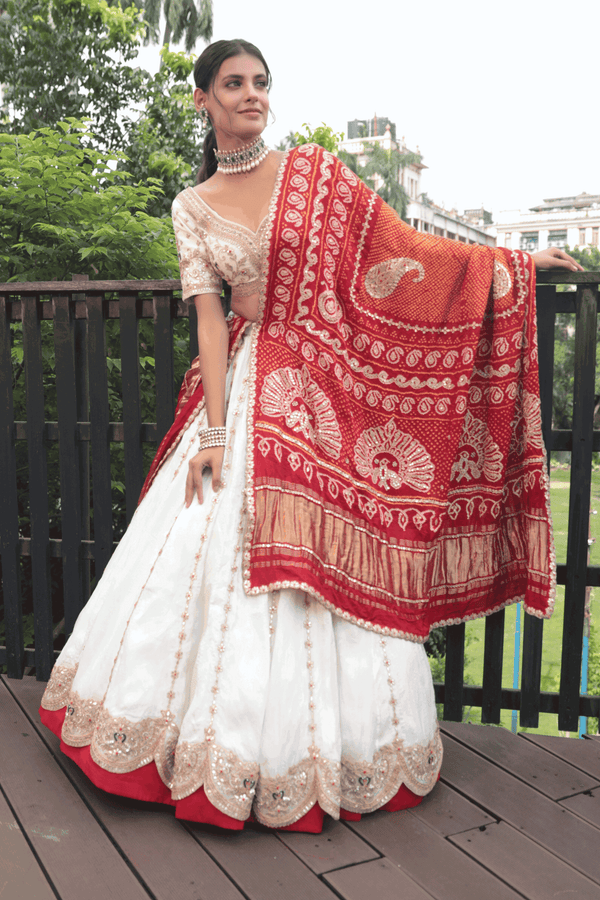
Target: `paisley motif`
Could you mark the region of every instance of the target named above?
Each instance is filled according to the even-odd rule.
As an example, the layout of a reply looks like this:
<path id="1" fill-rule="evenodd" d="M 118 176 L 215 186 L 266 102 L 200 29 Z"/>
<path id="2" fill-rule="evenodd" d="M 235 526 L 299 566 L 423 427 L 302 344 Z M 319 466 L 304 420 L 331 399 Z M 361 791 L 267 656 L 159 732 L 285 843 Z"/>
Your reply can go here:
<path id="1" fill-rule="evenodd" d="M 319 447 L 333 459 L 339 458 L 342 445 L 341 431 L 330 401 L 312 378 L 306 365 L 302 369 L 282 368 L 270 373 L 265 377 L 260 398 L 261 410 L 264 415 L 275 418 L 284 418 L 286 425 L 294 431 L 299 432 L 308 440 Z"/>
<path id="2" fill-rule="evenodd" d="M 360 475 L 370 478 L 375 485 L 380 485 L 384 490 L 399 489 L 403 484 L 421 493 L 426 493 L 431 486 L 434 476 L 434 466 L 430 456 L 420 442 L 407 433 L 397 430 L 394 420 L 390 419 L 386 425 L 368 429 L 361 434 L 355 446 L 355 464 Z"/>
<path id="3" fill-rule="evenodd" d="M 341 318 L 343 314 L 343 310 L 338 299 L 333 291 L 329 290 L 320 293 L 318 300 L 318 305 L 319 311 L 325 320 L 330 324 L 336 324 Z"/>
<path id="4" fill-rule="evenodd" d="M 409 271 L 414 270 L 417 274 L 412 280 L 414 284 L 422 281 L 425 275 L 424 266 L 419 262 L 409 258 L 402 257 L 389 259 L 370 268 L 365 276 L 364 282 L 367 292 L 375 299 L 384 299 L 393 293 L 401 279 Z"/>

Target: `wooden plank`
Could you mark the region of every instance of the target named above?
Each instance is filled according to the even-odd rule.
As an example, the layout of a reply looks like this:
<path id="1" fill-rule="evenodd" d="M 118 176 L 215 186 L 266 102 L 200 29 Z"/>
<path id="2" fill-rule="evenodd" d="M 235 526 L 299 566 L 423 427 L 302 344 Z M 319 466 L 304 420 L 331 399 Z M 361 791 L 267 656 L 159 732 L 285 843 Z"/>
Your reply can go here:
<path id="1" fill-rule="evenodd" d="M 190 333 L 189 338 L 190 360 L 190 365 L 197 356 L 199 351 L 198 340 L 198 323 L 196 307 L 194 303 L 186 301 L 185 305 L 189 307 L 189 327 Z"/>
<path id="2" fill-rule="evenodd" d="M 411 811 L 415 817 L 441 835 L 446 836 L 484 825 L 492 824 L 495 820 L 479 807 L 474 805 L 448 786 L 439 781 L 431 793 L 424 797 L 420 805 Z"/>
<path id="3" fill-rule="evenodd" d="M 121 290 L 130 291 L 148 291 L 163 290 L 174 291 L 181 290 L 181 280 L 101 280 L 90 281 L 90 285 L 95 291 L 116 292 Z M 19 295 L 42 294 L 54 295 L 59 294 L 69 294 L 78 290 L 72 281 L 51 282 L 14 282 L 0 284 L 0 294 L 4 293 L 11 296 Z"/>
<path id="4" fill-rule="evenodd" d="M 120 296 L 120 332 L 123 415 L 123 429 L 126 501 L 126 519 L 129 524 L 135 512 L 143 483 L 143 470 L 141 406 L 139 364 L 139 333 L 136 294 L 128 293 Z"/>
<path id="5" fill-rule="evenodd" d="M 90 381 L 90 414 L 93 490 L 93 522 L 95 569 L 96 580 L 100 578 L 112 554 L 113 537 L 109 427 L 108 383 L 106 357 L 106 341 L 102 294 L 86 294 L 88 310 L 88 346 Z"/>
<path id="6" fill-rule="evenodd" d="M 225 833 L 209 833 L 205 827 L 192 823 L 186 823 L 186 827 L 198 842 L 229 875 L 248 900 L 334 900 L 334 896 L 324 883 L 305 866 L 275 835 L 257 831 L 245 830 L 233 835 Z"/>
<path id="7" fill-rule="evenodd" d="M 533 727 L 537 728 L 539 724 L 541 671 L 544 620 L 527 614 L 523 617 L 523 640 L 521 690 L 521 708 L 519 717 L 520 727 Z"/>
<path id="8" fill-rule="evenodd" d="M 472 801 L 479 804 L 493 816 L 505 821 L 593 880 L 600 880 L 600 854 L 590 854 L 589 847 L 597 845 L 598 835 L 596 830 L 557 804 L 466 747 L 446 736 L 444 742 L 444 765 L 442 769 L 442 779 Z"/>
<path id="9" fill-rule="evenodd" d="M 23 337 L 26 389 L 28 473 L 31 536 L 30 553 L 32 561 L 32 584 L 34 619 L 36 673 L 39 680 L 47 681 L 54 663 L 53 644 L 53 630 L 49 554 L 49 531 L 47 457 L 44 437 L 45 427 L 45 416 L 42 343 L 40 324 L 40 301 L 36 296 L 23 299 Z"/>
<path id="10" fill-rule="evenodd" d="M 485 723 L 499 723 L 501 714 L 501 699 L 505 614 L 506 610 L 502 609 L 492 615 L 486 617 L 483 671 L 483 692 L 481 720 Z"/>
<path id="11" fill-rule="evenodd" d="M 600 830 L 600 791 L 596 790 L 594 791 L 586 791 L 564 800 L 560 801 L 560 805 L 579 816 Z M 597 840 L 600 842 L 600 833 Z"/>
<path id="12" fill-rule="evenodd" d="M 324 878 L 344 900 L 366 900 L 374 896 L 379 900 L 428 900 L 433 896 L 424 890 L 402 871 L 400 867 L 385 859 L 378 859 L 373 861 L 329 873 Z"/>
<path id="13" fill-rule="evenodd" d="M 517 894 L 466 856 L 444 838 L 433 831 L 410 812 L 386 813 L 380 811 L 372 816 L 365 816 L 358 822 L 349 823 L 352 830 L 369 843 L 437 900 L 493 900 L 516 900 Z"/>
<path id="14" fill-rule="evenodd" d="M 598 885 L 593 882 L 505 823 L 501 822 L 483 829 L 477 829 L 449 838 L 453 843 L 471 857 L 509 883 L 528 900 L 547 900 L 552 897 L 575 897 L 579 900 L 598 900 Z"/>
<path id="15" fill-rule="evenodd" d="M 559 712 L 559 730 L 578 730 L 579 700 L 588 549 L 593 427 L 595 399 L 595 374 L 597 289 L 585 287 L 577 289 L 573 409 L 573 449 L 571 455 L 571 474 L 569 504 L 569 520 L 567 544 L 567 577 L 566 581 L 561 668 Z"/>
<path id="16" fill-rule="evenodd" d="M 157 900 L 242 900 L 242 896 L 227 877 L 174 816 L 173 809 L 158 805 L 134 801 L 108 794 L 95 787 L 72 761 L 61 753 L 57 737 L 41 724 L 37 713 L 44 687 L 26 676 L 22 681 L 9 683 L 8 687 L 61 768 L 123 854 L 135 868 L 143 882 Z"/>
<path id="17" fill-rule="evenodd" d="M 530 742 L 523 741 L 506 729 L 472 725 L 462 726 L 451 723 L 442 723 L 443 734 L 448 734 L 502 768 L 512 775 L 548 797 L 555 800 L 598 786 L 599 780 L 552 756 Z"/>
<path id="18" fill-rule="evenodd" d="M 296 832 L 278 832 L 278 838 L 315 873 L 320 874 L 344 867 L 353 865 L 378 858 L 378 854 L 355 834 L 342 822 L 326 817 L 321 834 L 311 834 Z"/>
<path id="19" fill-rule="evenodd" d="M 57 410 L 59 431 L 62 551 L 64 595 L 65 633 L 70 634 L 84 603 L 81 593 L 81 533 L 79 483 L 79 461 L 76 434 L 77 425 L 76 410 L 76 379 L 74 355 L 72 320 L 68 296 L 62 295 L 54 298 L 54 332 Z"/>
<path id="20" fill-rule="evenodd" d="M 446 635 L 445 691 L 444 708 L 444 719 L 458 722 L 462 722 L 463 706 L 464 652 L 465 630 L 465 622 L 457 625 L 447 626 Z"/>
<path id="21" fill-rule="evenodd" d="M 14 416 L 11 351 L 11 334 L 6 299 L 0 295 L 0 493 L 0 552 L 5 625 L 6 629 L 6 662 L 8 673 L 11 677 L 22 678 L 24 656 L 20 581 L 18 504 L 16 474 L 16 461 L 13 431 Z"/>
<path id="22" fill-rule="evenodd" d="M 0 681 L 0 718 L 4 726 L 0 730 L 0 768 L 3 790 L 48 877 L 62 900 L 81 900 L 82 894 L 89 900 L 147 900 L 147 894 L 53 758 L 8 690 L 4 681 Z"/>
<path id="23" fill-rule="evenodd" d="M 159 444 L 173 423 L 175 407 L 174 388 L 173 329 L 173 321 L 171 313 L 173 302 L 172 297 L 168 294 L 156 292 L 154 296 L 155 313 L 154 318 L 154 342 L 155 364 L 156 398 L 156 415 L 158 440 Z"/>
<path id="24" fill-rule="evenodd" d="M 543 735 L 538 735 L 530 733 L 520 733 L 519 738 L 530 742 L 586 773 L 591 777 L 600 781 L 600 751 L 593 741 L 581 740 L 555 736 Z"/>
<path id="25" fill-rule="evenodd" d="M 5 900 L 55 900 L 55 895 L 38 864 L 36 859 L 10 808 L 0 792 L 0 899 Z"/>

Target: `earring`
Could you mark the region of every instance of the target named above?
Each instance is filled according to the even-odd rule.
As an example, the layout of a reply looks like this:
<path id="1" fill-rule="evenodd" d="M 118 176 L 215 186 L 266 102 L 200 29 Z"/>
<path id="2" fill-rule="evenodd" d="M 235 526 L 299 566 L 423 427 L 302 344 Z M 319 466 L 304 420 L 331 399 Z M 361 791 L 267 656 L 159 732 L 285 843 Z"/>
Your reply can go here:
<path id="1" fill-rule="evenodd" d="M 206 107 L 202 106 L 199 111 L 199 116 L 201 124 L 203 128 L 207 128 L 210 124 Z"/>

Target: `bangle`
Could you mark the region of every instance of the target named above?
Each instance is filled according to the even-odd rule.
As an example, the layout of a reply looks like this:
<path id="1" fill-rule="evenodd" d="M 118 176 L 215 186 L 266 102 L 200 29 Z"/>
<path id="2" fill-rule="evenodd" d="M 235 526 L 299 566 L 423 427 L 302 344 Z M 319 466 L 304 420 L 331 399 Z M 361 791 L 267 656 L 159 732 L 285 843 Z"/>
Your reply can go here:
<path id="1" fill-rule="evenodd" d="M 225 426 L 208 428 L 200 432 L 199 437 L 199 449 L 202 450 L 213 447 L 225 447 L 227 434 Z"/>

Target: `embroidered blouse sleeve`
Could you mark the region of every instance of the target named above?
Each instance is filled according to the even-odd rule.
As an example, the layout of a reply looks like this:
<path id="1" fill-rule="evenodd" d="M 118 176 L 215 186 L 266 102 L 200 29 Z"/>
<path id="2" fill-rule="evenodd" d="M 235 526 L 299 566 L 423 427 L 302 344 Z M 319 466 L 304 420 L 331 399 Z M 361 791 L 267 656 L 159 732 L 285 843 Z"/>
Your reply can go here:
<path id="1" fill-rule="evenodd" d="M 180 195 L 173 202 L 172 213 L 175 235 L 177 244 L 182 290 L 182 296 L 184 300 L 196 295 L 204 293 L 215 293 L 220 294 L 222 289 L 222 278 L 215 270 L 211 262 L 206 239 L 206 231 L 202 224 L 189 210 Z"/>

